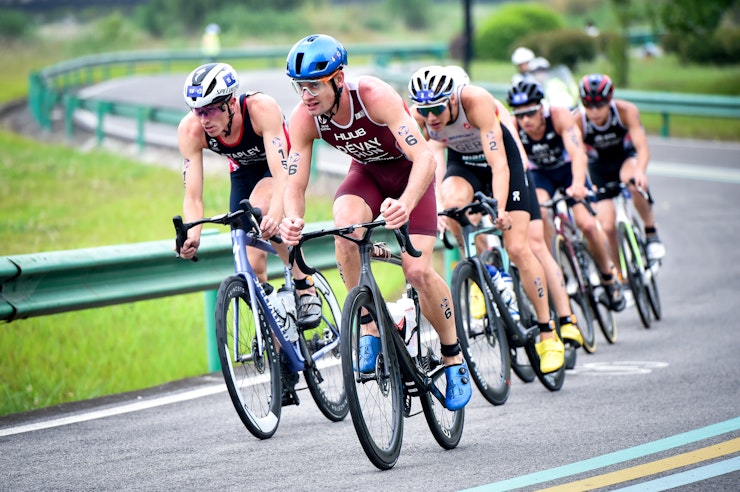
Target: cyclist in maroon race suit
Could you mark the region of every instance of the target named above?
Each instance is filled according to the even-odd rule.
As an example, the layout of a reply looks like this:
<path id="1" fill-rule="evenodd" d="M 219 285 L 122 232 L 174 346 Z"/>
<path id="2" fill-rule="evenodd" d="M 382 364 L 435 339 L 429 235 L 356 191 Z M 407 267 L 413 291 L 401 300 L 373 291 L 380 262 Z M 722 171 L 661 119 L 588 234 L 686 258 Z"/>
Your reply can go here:
<path id="1" fill-rule="evenodd" d="M 346 79 L 343 68 L 347 63 L 347 52 L 337 39 L 319 34 L 306 37 L 294 45 L 287 58 L 287 73 L 301 99 L 291 115 L 289 125 L 292 148 L 288 163 L 289 174 L 284 203 L 285 216 L 280 228 L 282 237 L 290 244 L 297 244 L 304 225 L 305 193 L 309 178 L 313 143 L 320 138 L 353 157 L 347 176 L 336 192 L 333 210 L 334 222 L 337 227 L 371 221 L 381 214 L 388 229 L 396 229 L 408 222 L 413 245 L 423 253 L 418 259 L 403 253 L 402 266 L 406 279 L 418 292 L 421 311 L 439 334 L 447 382 L 446 405 L 449 410 L 458 410 L 468 403 L 472 394 L 470 379 L 457 338 L 450 290 L 443 278 L 432 269 L 432 254 L 435 241 L 437 220 L 434 188 L 435 158 L 400 95 L 386 83 L 374 77 L 366 76 L 353 80 Z M 350 289 L 359 283 L 359 257 L 356 245 L 339 237 L 335 242 L 338 265 L 346 287 Z M 373 371 L 381 345 L 376 326 L 364 325 L 365 334 L 360 339 L 360 372 Z"/>

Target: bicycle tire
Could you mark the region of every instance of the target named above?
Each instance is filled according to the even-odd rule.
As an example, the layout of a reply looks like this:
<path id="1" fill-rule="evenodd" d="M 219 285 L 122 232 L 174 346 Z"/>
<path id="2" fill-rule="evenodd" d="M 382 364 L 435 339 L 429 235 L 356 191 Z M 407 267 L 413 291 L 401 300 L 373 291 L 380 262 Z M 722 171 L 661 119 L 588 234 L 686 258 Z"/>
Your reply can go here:
<path id="1" fill-rule="evenodd" d="M 651 315 L 641 269 L 638 259 L 639 251 L 634 249 L 627 230 L 630 225 L 620 222 L 618 232 L 622 257 L 623 266 L 626 270 L 630 289 L 633 295 L 636 308 L 640 319 L 644 328 L 649 329 L 651 326 Z"/>
<path id="2" fill-rule="evenodd" d="M 372 319 L 379 325 L 372 294 L 367 287 L 357 286 L 350 291 L 345 301 L 342 314 L 341 346 L 341 354 L 344 382 L 350 412 L 355 430 L 365 454 L 376 467 L 382 470 L 390 469 L 395 465 L 399 457 L 402 443 L 404 402 L 402 380 L 396 353 L 390 340 L 390 351 L 379 353 L 375 374 L 360 374 L 358 356 L 361 325 L 360 320 L 364 308 Z M 383 375 L 387 368 L 389 376 Z"/>
<path id="3" fill-rule="evenodd" d="M 464 408 L 456 411 L 450 411 L 430 392 L 420 394 L 420 400 L 427 424 L 434 438 L 441 447 L 448 450 L 453 449 L 458 445 L 462 436 L 464 424 Z M 437 333 L 426 318 L 421 317 L 418 325 L 420 329 L 420 344 L 421 364 L 424 370 L 428 374 L 443 363 L 441 359 L 441 347 Z M 438 377 L 434 378 L 433 383 L 442 396 L 446 394 L 446 380 L 440 372 Z"/>
<path id="4" fill-rule="evenodd" d="M 642 257 L 646 261 L 645 274 L 645 278 L 646 282 L 644 282 L 648 302 L 655 320 L 660 320 L 662 317 L 662 308 L 657 280 L 657 269 L 660 265 L 647 259 L 646 243 L 643 236 L 640 236 L 638 241 Z"/>
<path id="5" fill-rule="evenodd" d="M 533 304 L 526 294 L 523 288 L 518 270 L 515 266 L 511 265 L 510 271 L 518 304 L 520 315 L 520 321 L 523 326 L 532 326 L 537 323 L 536 311 Z M 529 362 L 529 360 L 523 347 L 514 347 L 513 344 L 509 344 L 510 356 L 510 365 L 512 370 L 520 380 L 526 383 L 531 383 L 536 379 L 536 375 Z"/>
<path id="6" fill-rule="evenodd" d="M 597 264 L 592 254 L 586 248 L 583 253 L 585 262 L 584 269 L 584 278 L 588 281 L 587 285 L 592 316 L 594 320 L 599 326 L 607 342 L 611 344 L 616 343 L 618 330 L 615 312 L 609 309 L 607 295 L 601 281 Z"/>
<path id="7" fill-rule="evenodd" d="M 495 405 L 501 405 L 507 401 L 510 391 L 510 373 L 509 348 L 502 322 L 491 302 L 493 292 L 487 281 L 481 286 L 478 267 L 472 260 L 466 259 L 458 263 L 453 271 L 452 282 L 453 302 L 458 338 L 472 377 L 479 391 L 486 400 Z M 477 290 L 484 303 L 485 311 L 480 318 L 471 313 L 471 297 Z"/>
<path id="8" fill-rule="evenodd" d="M 585 280 L 578 258 L 572 255 L 566 239 L 562 234 L 556 234 L 553 238 L 552 251 L 555 259 L 562 271 L 567 294 L 570 300 L 571 310 L 576 317 L 576 325 L 580 332 L 583 339 L 583 347 L 586 352 L 592 353 L 596 350 L 597 344 L 591 311 L 591 306 L 588 299 L 586 286 L 581 283 Z M 574 248 L 579 247 L 573 243 Z"/>
<path id="9" fill-rule="evenodd" d="M 322 414 L 332 421 L 337 422 L 343 420 L 349 412 L 342 371 L 340 347 L 338 345 L 314 362 L 313 366 L 307 366 L 303 373 L 309 391 Z M 322 301 L 322 315 L 320 324 L 315 328 L 304 330 L 302 334 L 306 351 L 303 357 L 307 360 L 320 349 L 340 339 L 341 309 L 328 281 L 320 272 L 316 271 L 312 276 L 317 294 Z"/>
<path id="10" fill-rule="evenodd" d="M 239 276 L 231 276 L 222 282 L 217 292 L 215 318 L 219 357 L 225 382 L 231 399 L 238 415 L 245 426 L 258 439 L 269 439 L 277 430 L 281 414 L 281 395 L 282 385 L 277 354 L 272 335 L 260 304 L 258 314 L 259 326 L 256 325 L 250 302 L 248 287 L 245 279 Z M 255 353 L 258 329 L 264 346 L 260 353 Z"/>

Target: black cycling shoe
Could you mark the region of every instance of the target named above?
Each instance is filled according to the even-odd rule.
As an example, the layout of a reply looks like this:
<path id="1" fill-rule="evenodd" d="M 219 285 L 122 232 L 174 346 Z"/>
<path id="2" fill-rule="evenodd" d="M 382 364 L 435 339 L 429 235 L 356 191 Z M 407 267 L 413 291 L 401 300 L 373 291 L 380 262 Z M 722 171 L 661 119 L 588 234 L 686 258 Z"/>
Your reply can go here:
<path id="1" fill-rule="evenodd" d="M 299 374 L 295 372 L 292 372 L 289 366 L 289 361 L 282 350 L 279 355 L 279 360 L 281 368 L 282 389 L 281 404 L 282 406 L 295 405 L 299 405 L 300 401 L 295 390 L 295 386 L 299 380 Z"/>
<path id="2" fill-rule="evenodd" d="M 615 278 L 614 282 L 606 283 L 602 282 L 604 288 L 609 302 L 609 309 L 616 312 L 619 312 L 624 310 L 626 306 L 626 300 L 622 292 L 622 284 Z"/>
<path id="3" fill-rule="evenodd" d="M 306 293 L 300 296 L 298 300 L 297 314 L 298 314 L 297 324 L 300 329 L 309 329 L 317 327 L 321 322 L 322 311 L 321 300 L 318 296 Z"/>

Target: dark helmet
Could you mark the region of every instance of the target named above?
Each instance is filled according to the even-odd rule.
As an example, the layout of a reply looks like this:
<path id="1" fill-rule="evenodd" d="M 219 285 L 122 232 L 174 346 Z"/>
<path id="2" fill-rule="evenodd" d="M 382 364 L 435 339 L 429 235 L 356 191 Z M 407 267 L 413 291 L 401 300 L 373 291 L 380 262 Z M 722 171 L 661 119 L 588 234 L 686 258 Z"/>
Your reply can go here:
<path id="1" fill-rule="evenodd" d="M 286 72 L 291 79 L 304 80 L 318 79 L 330 75 L 347 64 L 347 51 L 337 40 L 330 36 L 322 34 L 315 34 L 302 39 L 293 46 L 288 54 Z"/>
<path id="2" fill-rule="evenodd" d="M 184 84 L 183 95 L 187 105 L 191 108 L 198 108 L 213 104 L 229 101 L 235 95 L 239 85 L 238 73 L 230 65 L 223 63 L 210 63 L 201 66 L 192 71 L 187 77 Z"/>
<path id="3" fill-rule="evenodd" d="M 513 85 L 508 92 L 507 99 L 508 104 L 512 108 L 540 102 L 545 96 L 544 92 L 538 83 L 526 80 L 523 80 L 518 83 Z"/>
<path id="4" fill-rule="evenodd" d="M 579 91 L 581 100 L 584 105 L 588 105 L 604 103 L 610 101 L 613 95 L 614 88 L 612 80 L 607 75 L 599 74 L 591 74 L 583 77 L 579 83 Z"/>

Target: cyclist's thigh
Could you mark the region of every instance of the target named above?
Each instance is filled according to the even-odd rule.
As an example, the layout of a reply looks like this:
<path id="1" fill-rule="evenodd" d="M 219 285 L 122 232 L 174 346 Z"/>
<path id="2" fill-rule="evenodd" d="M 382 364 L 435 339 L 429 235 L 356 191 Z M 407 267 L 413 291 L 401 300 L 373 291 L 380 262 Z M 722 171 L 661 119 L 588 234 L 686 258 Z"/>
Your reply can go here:
<path id="1" fill-rule="evenodd" d="M 230 198 L 230 211 L 235 211 L 239 209 L 239 202 L 243 199 L 251 199 L 251 196 L 257 184 L 262 178 L 271 176 L 266 161 L 264 164 L 256 164 L 248 166 L 241 166 L 230 173 L 230 181 L 231 185 Z"/>
<path id="2" fill-rule="evenodd" d="M 525 176 L 525 172 L 520 160 L 517 160 L 515 165 L 509 164 L 509 194 L 506 206 L 506 211 L 521 211 L 530 213 L 531 203 L 534 199 L 530 194 L 530 189 Z"/>

